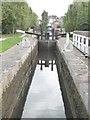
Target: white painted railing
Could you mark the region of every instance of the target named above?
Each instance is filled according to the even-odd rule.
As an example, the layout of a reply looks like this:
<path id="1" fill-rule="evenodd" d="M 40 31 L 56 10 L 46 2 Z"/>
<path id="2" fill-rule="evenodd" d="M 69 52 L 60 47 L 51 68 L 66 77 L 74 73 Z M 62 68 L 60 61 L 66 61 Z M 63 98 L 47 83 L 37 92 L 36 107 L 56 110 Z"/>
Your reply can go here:
<path id="1" fill-rule="evenodd" d="M 90 38 L 88 37 L 77 34 L 73 33 L 73 45 L 77 48 L 87 56 L 90 56 L 90 52 L 89 54 L 90 48 L 89 44 Z"/>

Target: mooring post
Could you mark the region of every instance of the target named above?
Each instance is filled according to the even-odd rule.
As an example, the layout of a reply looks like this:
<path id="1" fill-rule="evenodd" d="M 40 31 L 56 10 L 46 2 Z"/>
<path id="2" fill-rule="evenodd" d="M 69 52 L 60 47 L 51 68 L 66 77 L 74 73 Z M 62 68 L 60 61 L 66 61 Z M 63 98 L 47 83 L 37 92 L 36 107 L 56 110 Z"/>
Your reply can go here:
<path id="1" fill-rule="evenodd" d="M 37 39 L 39 40 L 39 35 L 37 35 Z"/>
<path id="2" fill-rule="evenodd" d="M 40 70 L 42 70 L 43 69 L 42 60 L 41 61 L 41 65 Z"/>
<path id="3" fill-rule="evenodd" d="M 49 40 L 49 33 L 47 33 L 47 40 Z"/>
<path id="4" fill-rule="evenodd" d="M 51 71 L 53 71 L 53 61 L 52 59 L 51 67 Z"/>
<path id="5" fill-rule="evenodd" d="M 56 30 L 55 35 L 55 39 L 58 39 L 58 32 Z"/>
<path id="6" fill-rule="evenodd" d="M 54 40 L 54 28 L 52 28 L 52 40 Z"/>
<path id="7" fill-rule="evenodd" d="M 58 32 L 56 35 L 56 39 L 58 40 Z"/>
<path id="8" fill-rule="evenodd" d="M 47 33 L 45 33 L 45 40 L 47 40 Z"/>
<path id="9" fill-rule="evenodd" d="M 41 40 L 43 40 L 43 29 L 41 27 Z"/>
<path id="10" fill-rule="evenodd" d="M 45 60 L 45 67 L 49 67 L 49 60 Z"/>
<path id="11" fill-rule="evenodd" d="M 45 33 L 45 40 L 49 40 L 49 33 Z"/>

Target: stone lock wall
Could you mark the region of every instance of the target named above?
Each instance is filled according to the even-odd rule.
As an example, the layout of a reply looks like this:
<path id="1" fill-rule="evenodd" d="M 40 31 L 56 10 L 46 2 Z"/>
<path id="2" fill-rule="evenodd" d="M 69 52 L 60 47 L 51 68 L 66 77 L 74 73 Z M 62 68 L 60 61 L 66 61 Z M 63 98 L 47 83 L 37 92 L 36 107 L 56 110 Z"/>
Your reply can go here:
<path id="1" fill-rule="evenodd" d="M 20 105 L 21 103 L 19 103 L 21 97 L 22 100 L 22 105 L 24 105 L 25 100 L 25 96 L 24 98 L 19 96 L 23 96 L 25 90 L 25 86 L 29 80 L 29 86 L 30 84 L 32 79 L 31 79 L 33 75 L 35 68 L 37 57 L 38 51 L 38 44 L 35 44 L 37 45 L 33 47 L 32 50 L 22 66 L 16 75 L 16 77 L 15 75 L 11 83 L 10 84 L 10 85 L 3 94 L 2 97 L 2 118 L 10 118 L 14 117 L 14 114 L 16 117 L 15 113 L 18 115 L 17 118 L 21 116 L 22 112 L 22 110 L 23 106 L 21 109 Z M 16 107 L 18 106 L 19 107 L 19 111 L 17 111 Z M 19 114 L 18 114 L 15 112 L 19 112 Z"/>
<path id="2" fill-rule="evenodd" d="M 64 101 L 65 105 L 66 114 L 67 118 L 88 118 L 88 115 L 84 105 L 82 101 L 81 97 L 78 92 L 71 76 L 67 65 L 66 64 L 61 54 L 59 48 L 58 50 L 58 46 L 56 46 L 56 52 L 58 60 L 57 61 L 57 67 L 59 78 L 59 82 L 61 83 L 61 87 Z"/>

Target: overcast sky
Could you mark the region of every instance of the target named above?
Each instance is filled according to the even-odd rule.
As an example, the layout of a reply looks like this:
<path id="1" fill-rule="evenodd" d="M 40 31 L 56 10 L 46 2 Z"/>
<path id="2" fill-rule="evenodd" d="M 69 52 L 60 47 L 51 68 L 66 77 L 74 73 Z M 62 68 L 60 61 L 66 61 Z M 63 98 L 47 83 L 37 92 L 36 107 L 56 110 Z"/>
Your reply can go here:
<path id="1" fill-rule="evenodd" d="M 68 6 L 72 3 L 73 3 L 73 0 L 26 0 L 34 12 L 35 12 L 40 18 L 42 13 L 44 9 L 46 11 L 47 11 L 49 15 L 57 15 L 59 17 L 63 16 L 67 11 L 68 10 Z"/>

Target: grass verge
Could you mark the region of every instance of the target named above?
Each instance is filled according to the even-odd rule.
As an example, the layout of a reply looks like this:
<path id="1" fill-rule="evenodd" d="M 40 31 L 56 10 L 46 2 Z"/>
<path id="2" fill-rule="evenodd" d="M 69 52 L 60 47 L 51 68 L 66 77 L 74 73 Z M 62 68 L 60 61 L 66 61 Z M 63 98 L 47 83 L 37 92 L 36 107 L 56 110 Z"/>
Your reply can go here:
<path id="1" fill-rule="evenodd" d="M 9 38 L 5 40 L 1 41 L 0 42 L 0 53 L 1 53 L 7 50 L 18 43 L 23 39 L 21 38 L 16 38 L 18 37 L 14 38 Z"/>
<path id="2" fill-rule="evenodd" d="M 71 37 L 68 38 L 72 41 L 73 38 Z"/>
<path id="3" fill-rule="evenodd" d="M 2 34 L 2 38 L 14 37 L 18 37 L 22 35 L 22 33 L 17 33 L 15 34 Z"/>

